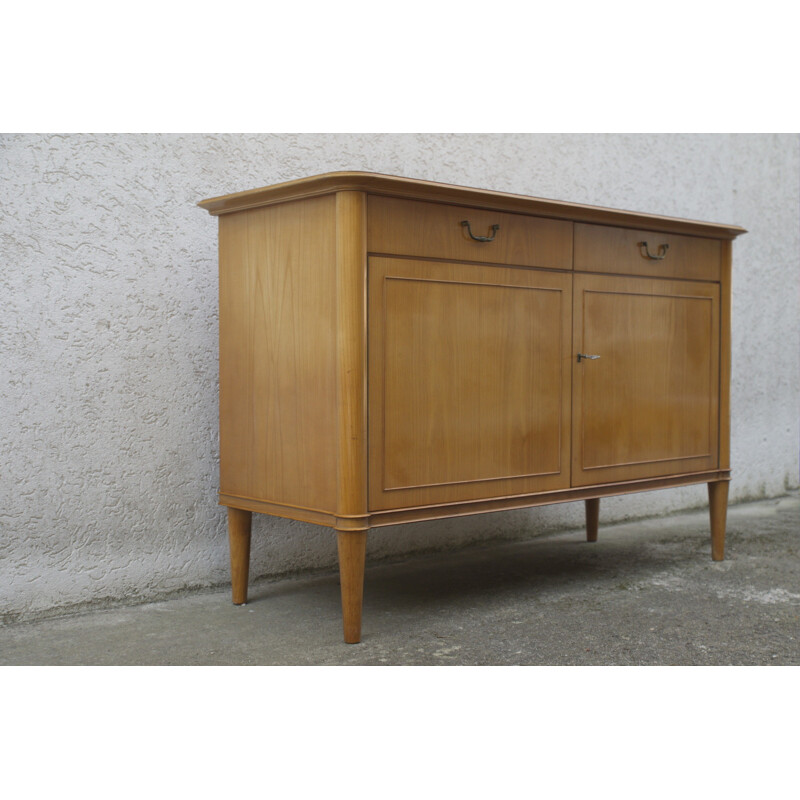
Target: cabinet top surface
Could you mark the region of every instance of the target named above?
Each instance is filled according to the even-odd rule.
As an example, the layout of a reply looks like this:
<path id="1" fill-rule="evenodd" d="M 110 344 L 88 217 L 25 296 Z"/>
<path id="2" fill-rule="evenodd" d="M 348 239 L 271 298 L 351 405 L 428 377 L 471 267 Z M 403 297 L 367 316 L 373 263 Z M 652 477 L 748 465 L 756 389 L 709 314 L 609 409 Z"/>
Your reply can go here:
<path id="1" fill-rule="evenodd" d="M 585 205 L 501 192 L 366 172 L 341 171 L 332 172 L 204 200 L 197 204 L 213 215 L 225 214 L 273 204 L 344 191 L 359 191 L 371 194 L 406 198 L 415 200 L 465 205 L 574 221 L 667 231 L 724 239 L 732 239 L 746 231 L 743 227 Z"/>

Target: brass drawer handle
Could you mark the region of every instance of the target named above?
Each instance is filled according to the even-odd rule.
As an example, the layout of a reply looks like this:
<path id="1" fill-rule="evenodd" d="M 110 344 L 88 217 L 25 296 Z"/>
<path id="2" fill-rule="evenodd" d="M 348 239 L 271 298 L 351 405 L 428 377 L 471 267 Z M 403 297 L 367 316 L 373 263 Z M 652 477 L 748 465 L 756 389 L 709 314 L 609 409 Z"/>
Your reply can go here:
<path id="1" fill-rule="evenodd" d="M 490 242 L 494 240 L 497 232 L 500 227 L 498 224 L 492 225 L 491 228 L 492 233 L 491 236 L 477 236 L 472 233 L 469 221 L 467 220 L 462 220 L 461 225 L 466 227 L 470 237 L 474 240 L 480 242 Z"/>
<path id="2" fill-rule="evenodd" d="M 659 255 L 654 255 L 649 252 L 648 245 L 649 244 L 645 241 L 638 243 L 639 248 L 644 248 L 644 257 L 651 260 L 663 260 L 669 247 L 667 243 L 659 245 Z"/>

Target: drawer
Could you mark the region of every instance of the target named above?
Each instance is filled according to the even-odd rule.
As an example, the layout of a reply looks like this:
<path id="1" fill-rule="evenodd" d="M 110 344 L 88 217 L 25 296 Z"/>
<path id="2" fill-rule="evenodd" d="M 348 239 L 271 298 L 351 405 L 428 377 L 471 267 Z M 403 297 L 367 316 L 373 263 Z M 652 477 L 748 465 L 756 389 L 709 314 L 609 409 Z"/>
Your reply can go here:
<path id="1" fill-rule="evenodd" d="M 468 261 L 561 269 L 572 269 L 572 223 L 564 221 L 476 208 L 369 195 L 367 209 L 367 246 L 370 253 L 447 259 L 451 261 Z M 478 241 L 472 237 L 490 237 L 492 241 Z"/>
<path id="2" fill-rule="evenodd" d="M 630 274 L 646 276 L 670 278 L 674 277 L 710 281 L 720 281 L 721 245 L 719 240 L 641 230 L 577 223 L 575 229 L 574 269 L 581 271 Z"/>

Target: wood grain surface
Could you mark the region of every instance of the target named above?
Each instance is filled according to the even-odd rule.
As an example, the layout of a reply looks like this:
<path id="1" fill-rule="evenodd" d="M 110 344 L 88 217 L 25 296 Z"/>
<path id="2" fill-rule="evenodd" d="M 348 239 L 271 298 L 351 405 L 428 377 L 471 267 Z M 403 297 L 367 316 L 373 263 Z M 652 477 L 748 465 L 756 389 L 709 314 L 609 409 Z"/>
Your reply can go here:
<path id="1" fill-rule="evenodd" d="M 722 243 L 718 240 L 643 230 L 635 230 L 608 226 L 575 224 L 575 270 L 608 273 L 619 273 L 662 278 L 673 278 L 718 281 L 720 276 L 721 252 Z M 648 252 L 653 256 L 664 256 L 654 260 L 646 256 Z"/>
<path id="2" fill-rule="evenodd" d="M 371 257 L 369 320 L 370 356 L 370 508 L 381 509 L 569 486 L 570 332 L 570 274 Z"/>
<path id="3" fill-rule="evenodd" d="M 576 353 L 599 355 L 599 360 L 573 361 L 573 429 L 572 486 L 713 469 L 718 465 L 719 356 L 719 288 L 717 284 L 601 276 L 575 275 L 573 333 Z"/>
<path id="4" fill-rule="evenodd" d="M 336 248 L 335 197 L 330 196 L 262 208 L 220 218 L 220 493 L 318 509 L 335 509 L 337 501 L 337 388 L 336 367 L 337 319 L 335 269 Z"/>
<path id="5" fill-rule="evenodd" d="M 563 221 L 482 209 L 373 196 L 368 198 L 368 248 L 371 253 L 417 256 L 443 259 L 566 269 L 572 269 L 572 223 Z M 492 241 L 482 242 L 472 239 L 463 221 L 469 222 L 469 228 L 475 236 L 493 237 Z M 494 225 L 500 226 L 496 231 L 491 230 Z"/>

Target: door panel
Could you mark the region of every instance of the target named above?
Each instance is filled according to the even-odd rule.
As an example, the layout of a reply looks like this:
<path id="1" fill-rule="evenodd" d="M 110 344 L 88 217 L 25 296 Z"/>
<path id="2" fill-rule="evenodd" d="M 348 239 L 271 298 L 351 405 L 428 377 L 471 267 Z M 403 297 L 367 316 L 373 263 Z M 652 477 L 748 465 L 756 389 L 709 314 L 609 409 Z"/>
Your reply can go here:
<path id="1" fill-rule="evenodd" d="M 519 494 L 569 487 L 570 338 L 571 276 L 563 273 L 372 257 L 369 270 L 369 388 L 370 508 L 376 510 Z"/>
<path id="2" fill-rule="evenodd" d="M 573 360 L 573 486 L 715 469 L 718 463 L 719 327 L 719 286 L 708 283 L 577 275 L 574 286 L 574 352 L 601 356 L 595 360 Z"/>

